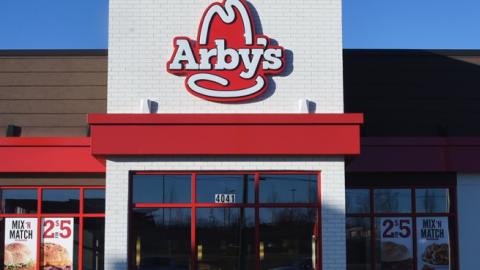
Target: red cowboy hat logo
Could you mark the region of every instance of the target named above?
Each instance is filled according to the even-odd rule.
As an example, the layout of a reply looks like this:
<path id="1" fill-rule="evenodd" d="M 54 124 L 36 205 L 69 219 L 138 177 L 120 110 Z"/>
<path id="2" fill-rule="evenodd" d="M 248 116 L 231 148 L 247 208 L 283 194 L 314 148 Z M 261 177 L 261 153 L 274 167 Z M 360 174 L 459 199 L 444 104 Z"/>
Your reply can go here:
<path id="1" fill-rule="evenodd" d="M 213 3 L 206 9 L 200 24 L 196 41 L 186 37 L 174 37 L 174 51 L 171 58 L 167 64 L 167 71 L 173 74 L 186 77 L 185 84 L 188 91 L 194 95 L 208 100 L 222 102 L 234 102 L 252 99 L 261 95 L 265 92 L 268 86 L 267 75 L 273 75 L 281 73 L 284 68 L 285 53 L 283 47 L 271 45 L 268 37 L 264 35 L 257 35 L 255 29 L 250 10 L 245 0 L 224 0 L 224 3 Z"/>

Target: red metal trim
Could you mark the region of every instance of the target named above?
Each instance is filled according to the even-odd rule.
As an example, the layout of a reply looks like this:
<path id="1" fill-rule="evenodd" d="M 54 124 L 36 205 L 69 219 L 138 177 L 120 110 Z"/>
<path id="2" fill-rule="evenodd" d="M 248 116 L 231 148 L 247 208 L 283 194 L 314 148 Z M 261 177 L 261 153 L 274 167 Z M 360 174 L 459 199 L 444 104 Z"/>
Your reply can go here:
<path id="1" fill-rule="evenodd" d="M 315 204 L 307 203 L 260 203 L 256 204 L 252 203 L 246 204 L 227 204 L 205 203 L 136 203 L 133 208 L 189 208 L 194 206 L 197 208 L 255 208 L 257 205 L 261 208 L 277 208 L 281 207 L 290 208 L 315 208 L 319 207 Z"/>
<path id="2" fill-rule="evenodd" d="M 134 175 L 191 175 L 194 173 L 198 175 L 222 175 L 226 174 L 231 175 L 236 175 L 255 174 L 259 171 L 231 171 L 227 170 L 223 171 L 215 170 L 217 171 L 200 171 L 196 170 L 194 171 L 143 171 L 133 172 Z M 300 174 L 306 175 L 310 174 L 313 175 L 317 175 L 319 171 L 291 171 L 271 170 L 273 171 L 265 170 L 261 170 L 261 174 Z"/>
<path id="3" fill-rule="evenodd" d="M 144 125 L 174 124 L 178 125 L 193 124 L 259 124 L 287 124 L 291 125 L 312 124 L 356 124 L 358 125 L 363 123 L 363 114 L 359 113 L 347 113 L 343 114 L 88 114 L 88 121 L 90 125 Z"/>
<path id="4" fill-rule="evenodd" d="M 82 216 L 92 218 L 98 218 L 105 217 L 105 214 L 98 213 L 94 214 L 85 214 L 81 215 L 80 213 L 41 213 L 41 217 L 80 217 Z M 37 214 L 0 214 L 0 218 L 19 217 L 35 217 L 39 215 Z"/>
<path id="5" fill-rule="evenodd" d="M 135 208 L 189 208 L 193 207 L 194 204 L 192 203 L 176 203 L 172 204 L 162 203 L 136 203 L 132 205 Z"/>
<path id="6" fill-rule="evenodd" d="M 56 138 L 52 137 L 46 138 L 34 138 L 23 137 L 19 138 L 0 138 L 0 173 L 105 173 L 105 160 L 91 155 L 90 142 L 90 138 Z"/>
<path id="7" fill-rule="evenodd" d="M 323 268 L 323 238 L 322 213 L 323 209 L 322 208 L 322 177 L 321 172 L 318 172 L 317 183 L 317 208 L 318 206 L 317 213 L 317 222 L 318 226 L 316 230 L 317 236 L 317 241 L 316 246 L 318 250 L 317 253 L 317 263 L 316 267 L 318 270 L 322 270 Z"/>
<path id="8" fill-rule="evenodd" d="M 40 186 L 37 190 L 37 257 L 36 270 L 40 270 L 40 266 L 42 261 L 43 261 L 41 251 L 42 231 L 43 226 L 42 225 L 42 189 Z"/>
<path id="9" fill-rule="evenodd" d="M 197 248 L 196 227 L 196 206 L 195 208 L 196 200 L 196 175 L 197 174 L 193 173 L 191 178 L 192 192 L 191 196 L 192 200 L 191 215 L 191 264 L 192 270 L 195 270 L 197 265 Z"/>
<path id="10" fill-rule="evenodd" d="M 78 270 L 82 270 L 83 268 L 83 241 L 84 243 L 83 234 L 83 229 L 84 215 L 83 217 L 84 211 L 84 188 L 80 188 L 80 208 L 79 227 L 79 239 L 78 258 Z"/>
<path id="11" fill-rule="evenodd" d="M 41 185 L 42 189 L 78 189 L 82 188 L 89 189 L 105 189 L 105 186 L 68 186 L 55 185 L 51 186 L 42 186 Z M 33 186 L 29 185 L 31 186 L 0 186 L 0 189 L 36 189 L 40 187 L 40 186 Z"/>

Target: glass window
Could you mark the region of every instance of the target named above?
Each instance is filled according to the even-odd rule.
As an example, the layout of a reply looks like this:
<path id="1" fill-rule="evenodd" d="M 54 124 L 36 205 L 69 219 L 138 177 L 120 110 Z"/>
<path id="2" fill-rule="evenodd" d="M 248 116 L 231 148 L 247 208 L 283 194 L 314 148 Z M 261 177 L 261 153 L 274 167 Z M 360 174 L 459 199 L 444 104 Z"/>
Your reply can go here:
<path id="1" fill-rule="evenodd" d="M 312 209 L 300 208 L 266 208 L 260 209 L 260 262 L 262 270 L 273 269 L 314 269 L 315 261 L 317 257 L 316 252 L 317 247 L 315 238 L 317 226 L 316 225 L 317 210 L 313 208 Z"/>
<path id="2" fill-rule="evenodd" d="M 79 207 L 80 191 L 77 189 L 44 189 L 42 195 L 42 213 L 79 213 Z"/>
<path id="3" fill-rule="evenodd" d="M 133 203 L 187 203 L 191 201 L 191 175 L 133 175 Z"/>
<path id="4" fill-rule="evenodd" d="M 197 202 L 210 203 L 216 202 L 216 197 L 221 194 L 228 195 L 229 201 L 227 202 L 232 202 L 232 193 L 234 196 L 234 203 L 254 203 L 254 193 L 255 179 L 254 175 L 197 175 L 196 178 L 197 198 Z"/>
<path id="5" fill-rule="evenodd" d="M 85 189 L 84 192 L 84 212 L 87 213 L 104 213 L 105 211 L 105 190 L 103 189 Z"/>
<path id="6" fill-rule="evenodd" d="M 420 213 L 445 213 L 449 212 L 450 205 L 449 194 L 449 189 L 416 189 L 416 211 Z"/>
<path id="7" fill-rule="evenodd" d="M 374 189 L 374 194 L 375 212 L 380 213 L 408 213 L 412 211 L 411 202 L 411 189 Z"/>
<path id="8" fill-rule="evenodd" d="M 371 239 L 370 218 L 364 218 L 346 217 L 346 234 L 347 256 L 347 270 L 371 270 Z"/>
<path id="9" fill-rule="evenodd" d="M 2 205 L 1 209 L 2 213 L 13 214 L 20 214 L 37 213 L 37 197 L 38 193 L 36 189 L 5 189 L 0 191 L 1 201 Z"/>
<path id="10" fill-rule="evenodd" d="M 262 174 L 260 177 L 259 187 L 260 197 L 260 203 L 317 203 L 317 175 L 300 175 L 292 174 L 288 175 L 274 174 Z"/>
<path id="11" fill-rule="evenodd" d="M 133 244 L 134 256 L 131 261 L 135 265 L 131 268 L 140 270 L 163 269 L 189 269 L 191 254 L 191 230 L 190 226 L 191 220 L 191 210 L 180 208 L 153 208 L 143 209 L 137 208 L 133 210 Z"/>
<path id="12" fill-rule="evenodd" d="M 347 189 L 346 192 L 346 212 L 349 213 L 369 213 L 370 211 L 370 191 L 367 189 Z"/>
<path id="13" fill-rule="evenodd" d="M 254 209 L 236 208 L 199 208 L 197 211 L 197 257 L 199 269 L 219 269 L 240 270 L 255 269 L 255 255 L 254 234 L 255 230 L 254 213 Z"/>
<path id="14" fill-rule="evenodd" d="M 104 225 L 104 218 L 85 218 L 83 224 L 84 228 L 83 235 L 83 270 L 104 270 L 104 232 L 105 234 Z"/>
<path id="15" fill-rule="evenodd" d="M 381 270 L 397 270 L 395 269 L 409 270 L 413 269 L 413 230 L 411 217 L 382 217 L 375 219 L 376 229 L 375 237 L 376 243 L 376 269 Z"/>

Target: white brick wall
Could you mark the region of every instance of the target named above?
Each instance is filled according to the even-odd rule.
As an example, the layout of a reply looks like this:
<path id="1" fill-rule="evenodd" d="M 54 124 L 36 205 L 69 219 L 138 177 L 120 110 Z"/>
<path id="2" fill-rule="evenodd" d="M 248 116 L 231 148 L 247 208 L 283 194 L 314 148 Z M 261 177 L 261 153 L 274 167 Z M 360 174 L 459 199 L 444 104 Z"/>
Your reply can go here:
<path id="1" fill-rule="evenodd" d="M 128 192 L 129 171 L 134 170 L 200 170 L 322 170 L 322 196 L 323 260 L 324 270 L 345 270 L 344 187 L 344 165 L 343 158 L 285 158 L 233 157 L 230 158 L 110 158 L 107 163 L 106 228 L 105 265 L 107 270 L 118 270 L 127 269 L 127 231 L 128 227 L 127 220 Z"/>
<path id="2" fill-rule="evenodd" d="M 252 0 L 257 27 L 261 25 L 264 34 L 275 40 L 288 51 L 286 76 L 273 76 L 273 83 L 264 98 L 255 101 L 238 104 L 223 104 L 206 101 L 189 94 L 184 86 L 184 77 L 177 77 L 166 72 L 166 64 L 173 51 L 172 39 L 176 36 L 186 36 L 195 39 L 199 22 L 204 10 L 213 0 L 110 0 L 108 113 L 140 113 L 140 99 L 150 98 L 159 102 L 158 113 L 296 113 L 299 99 L 309 99 L 316 103 L 316 113 L 343 113 L 341 6 L 341 0 Z M 127 270 L 127 232 L 128 174 L 129 170 L 321 170 L 323 179 L 322 186 L 323 220 L 323 254 L 324 270 L 345 270 L 344 203 L 344 162 L 342 157 L 332 158 L 311 157 L 299 158 L 246 157 L 228 158 L 209 158 L 205 157 L 185 158 L 164 157 L 160 158 L 110 158 L 107 162 L 106 259 L 106 270 Z"/>
<path id="3" fill-rule="evenodd" d="M 108 113 L 138 113 L 141 98 L 151 98 L 159 101 L 159 112 L 178 113 L 197 113 L 201 112 L 214 113 L 239 112 L 247 113 L 276 112 L 288 113 L 297 112 L 297 101 L 303 97 L 316 102 L 317 112 L 343 112 L 342 59 L 341 0 L 275 0 L 251 1 L 260 19 L 255 18 L 256 24 L 262 26 L 264 34 L 274 39 L 287 50 L 291 52 L 288 61 L 287 70 L 294 68 L 288 76 L 274 76 L 275 92 L 270 91 L 263 100 L 249 103 L 235 104 L 224 104 L 209 102 L 193 96 L 184 87 L 184 77 L 178 77 L 166 72 L 166 64 L 173 51 L 173 37 L 178 36 L 187 36 L 196 40 L 198 25 L 205 9 L 213 1 L 199 0 L 110 0 Z"/>

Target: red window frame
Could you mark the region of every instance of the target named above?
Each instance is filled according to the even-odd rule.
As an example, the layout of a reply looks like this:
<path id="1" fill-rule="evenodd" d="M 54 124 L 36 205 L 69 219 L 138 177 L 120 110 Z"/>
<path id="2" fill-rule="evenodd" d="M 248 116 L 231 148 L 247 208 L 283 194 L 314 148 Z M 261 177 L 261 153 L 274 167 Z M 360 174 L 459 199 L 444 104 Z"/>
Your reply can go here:
<path id="1" fill-rule="evenodd" d="M 382 185 L 370 185 L 363 183 L 346 185 L 346 190 L 352 190 L 356 189 L 369 190 L 369 203 L 370 205 L 368 213 L 346 213 L 346 218 L 368 218 L 370 223 L 370 239 L 371 259 L 370 257 L 371 270 L 377 270 L 376 251 L 376 243 L 375 218 L 384 217 L 406 217 L 412 219 L 412 236 L 413 258 L 413 266 L 412 270 L 422 270 L 417 268 L 417 232 L 416 223 L 417 217 L 448 217 L 450 229 L 450 240 L 451 254 L 453 258 L 451 262 L 451 270 L 458 269 L 459 262 L 458 253 L 458 234 L 456 194 L 456 187 L 455 183 L 438 183 L 427 181 L 423 183 L 414 183 L 394 185 L 390 184 Z M 406 189 L 410 190 L 411 196 L 411 211 L 406 213 L 390 212 L 384 212 L 376 213 L 374 207 L 374 191 L 380 189 Z M 418 213 L 416 210 L 416 189 L 448 189 L 450 207 L 449 212 L 431 213 Z"/>
<path id="2" fill-rule="evenodd" d="M 322 212 L 321 195 L 322 191 L 321 186 L 321 171 L 274 171 L 262 170 L 260 171 L 135 171 L 130 173 L 129 216 L 129 224 L 128 257 L 128 269 L 134 270 L 133 265 L 135 254 L 133 247 L 134 243 L 133 235 L 132 231 L 133 217 L 131 209 L 136 208 L 187 208 L 191 209 L 191 250 L 190 254 L 191 264 L 191 269 L 196 269 L 197 263 L 196 218 L 196 208 L 240 208 L 242 207 L 254 209 L 255 213 L 255 270 L 260 270 L 260 208 L 313 208 L 317 209 L 317 217 L 315 229 L 316 245 L 316 256 L 315 269 L 322 270 L 323 265 L 322 262 Z M 259 182 L 261 174 L 281 174 L 286 175 L 290 174 L 317 175 L 317 203 L 313 204 L 307 203 L 260 203 L 259 196 Z M 247 174 L 255 176 L 254 192 L 254 203 L 241 203 L 227 204 L 205 203 L 198 203 L 196 199 L 196 175 L 245 175 Z M 132 203 L 132 184 L 134 175 L 191 175 L 191 203 Z"/>
<path id="3" fill-rule="evenodd" d="M 37 190 L 37 213 L 25 214 L 19 214 L 11 213 L 13 214 L 0 213 L 0 218 L 37 218 L 37 252 L 36 257 L 37 259 L 36 270 L 41 270 L 40 262 L 41 260 L 41 248 L 42 218 L 51 217 L 62 218 L 60 217 L 79 218 L 78 237 L 78 265 L 77 270 L 83 270 L 83 226 L 84 218 L 105 218 L 105 213 L 84 213 L 84 190 L 99 189 L 105 190 L 105 186 L 0 186 L 0 190 L 17 189 Z M 79 190 L 80 194 L 79 201 L 79 213 L 42 213 L 42 202 L 43 190 L 51 190 L 54 189 L 66 189 Z"/>

